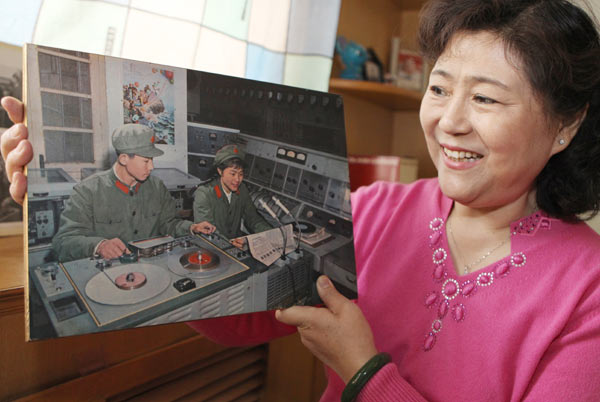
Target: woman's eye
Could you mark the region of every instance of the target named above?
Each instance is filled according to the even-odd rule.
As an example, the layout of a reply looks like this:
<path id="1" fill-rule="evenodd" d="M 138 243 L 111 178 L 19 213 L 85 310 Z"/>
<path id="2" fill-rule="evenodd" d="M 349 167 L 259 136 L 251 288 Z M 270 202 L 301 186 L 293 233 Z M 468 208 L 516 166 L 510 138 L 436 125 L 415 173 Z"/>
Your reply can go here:
<path id="1" fill-rule="evenodd" d="M 486 104 L 493 104 L 498 102 L 493 99 L 482 95 L 475 95 L 474 98 L 475 101 L 479 103 Z"/>
<path id="2" fill-rule="evenodd" d="M 430 91 L 432 92 L 436 95 L 442 96 L 446 94 L 446 93 L 442 88 L 438 86 L 433 85 L 431 86 L 430 87 Z"/>

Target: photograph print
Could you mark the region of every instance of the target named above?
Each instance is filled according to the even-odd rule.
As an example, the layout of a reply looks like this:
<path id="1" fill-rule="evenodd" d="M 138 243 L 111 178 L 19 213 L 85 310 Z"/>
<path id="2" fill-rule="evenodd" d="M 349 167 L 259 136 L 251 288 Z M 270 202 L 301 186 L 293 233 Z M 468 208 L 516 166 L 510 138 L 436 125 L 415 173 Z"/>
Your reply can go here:
<path id="1" fill-rule="evenodd" d="M 341 293 L 353 299 L 357 296 L 349 183 L 342 98 L 333 94 L 155 64 L 27 44 L 25 75 L 28 130 L 35 154 L 28 168 L 28 192 L 25 206 L 27 275 L 28 341 L 285 308 L 294 305 L 320 304 L 315 285 L 318 275 L 327 274 Z"/>

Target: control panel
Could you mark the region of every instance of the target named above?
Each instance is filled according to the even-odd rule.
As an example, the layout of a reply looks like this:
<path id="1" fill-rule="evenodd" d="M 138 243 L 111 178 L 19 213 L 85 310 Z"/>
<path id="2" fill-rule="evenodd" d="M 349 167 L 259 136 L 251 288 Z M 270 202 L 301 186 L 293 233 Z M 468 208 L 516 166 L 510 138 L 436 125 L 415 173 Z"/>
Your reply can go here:
<path id="1" fill-rule="evenodd" d="M 207 125 L 193 124 L 188 124 L 188 151 L 192 153 L 214 155 L 218 149 L 227 144 L 232 142 L 235 138 L 235 130 L 233 131 Z"/>
<path id="2" fill-rule="evenodd" d="M 29 211 L 28 214 L 28 242 L 29 246 L 50 243 L 58 230 L 60 221 L 60 216 L 65 207 L 68 197 L 55 197 L 51 199 L 46 198 L 41 200 L 29 199 L 28 204 Z"/>

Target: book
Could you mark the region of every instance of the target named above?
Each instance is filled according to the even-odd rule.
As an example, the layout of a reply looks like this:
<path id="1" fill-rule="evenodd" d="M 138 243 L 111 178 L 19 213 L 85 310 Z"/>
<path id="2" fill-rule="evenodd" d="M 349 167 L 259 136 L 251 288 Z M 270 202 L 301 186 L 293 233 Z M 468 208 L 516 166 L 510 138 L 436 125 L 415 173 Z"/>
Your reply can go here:
<path id="1" fill-rule="evenodd" d="M 351 191 L 356 191 L 359 187 L 369 185 L 377 181 L 382 181 L 408 183 L 415 181 L 418 177 L 418 162 L 417 158 L 407 157 L 376 155 L 350 155 L 348 156 Z"/>

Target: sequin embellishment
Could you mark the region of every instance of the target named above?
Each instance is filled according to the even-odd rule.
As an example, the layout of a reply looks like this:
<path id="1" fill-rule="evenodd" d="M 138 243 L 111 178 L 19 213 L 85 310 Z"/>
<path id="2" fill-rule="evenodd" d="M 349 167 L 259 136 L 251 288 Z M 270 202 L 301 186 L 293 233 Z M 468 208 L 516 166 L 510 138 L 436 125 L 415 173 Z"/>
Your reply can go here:
<path id="1" fill-rule="evenodd" d="M 446 250 L 442 248 L 438 248 L 433 252 L 433 256 L 432 256 L 434 264 L 439 264 L 443 263 L 446 259 L 447 258 L 447 254 Z"/>
<path id="2" fill-rule="evenodd" d="M 445 235 L 443 218 L 433 218 L 429 224 L 429 228 L 434 232 L 428 238 L 428 245 L 433 251 L 432 257 L 433 265 L 432 279 L 434 283 L 442 284 L 438 291 L 431 291 L 425 297 L 424 304 L 427 309 L 435 309 L 436 316 L 431 325 L 431 330 L 424 336 L 423 351 L 428 351 L 432 349 L 443 326 L 443 320 L 449 313 L 455 322 L 460 323 L 465 320 L 467 309 L 463 303 L 455 303 L 451 307 L 450 303 L 460 295 L 465 299 L 472 297 L 478 293 L 478 289 L 483 289 L 491 286 L 496 278 L 504 278 L 511 272 L 512 268 L 520 268 L 526 264 L 526 257 L 524 253 L 517 252 L 498 262 L 490 269 L 484 272 L 480 272 L 474 280 L 467 280 L 461 284 L 455 279 L 449 278 L 445 262 L 449 256 L 441 240 Z M 540 212 L 511 225 L 512 235 L 519 234 L 532 235 L 537 232 L 538 228 L 546 229 L 550 227 L 549 220 Z"/>
<path id="3" fill-rule="evenodd" d="M 526 257 L 523 253 L 519 252 L 520 253 L 513 254 L 510 259 L 512 265 L 516 267 L 522 267 L 526 262 Z"/>
<path id="4" fill-rule="evenodd" d="M 443 228 L 444 220 L 441 218 L 437 217 L 433 219 L 432 220 L 429 225 L 430 229 L 436 231 L 441 230 L 439 229 Z"/>
<path id="5" fill-rule="evenodd" d="M 442 295 L 448 300 L 452 300 L 459 294 L 460 288 L 458 281 L 450 278 L 446 280 L 442 286 Z"/>

